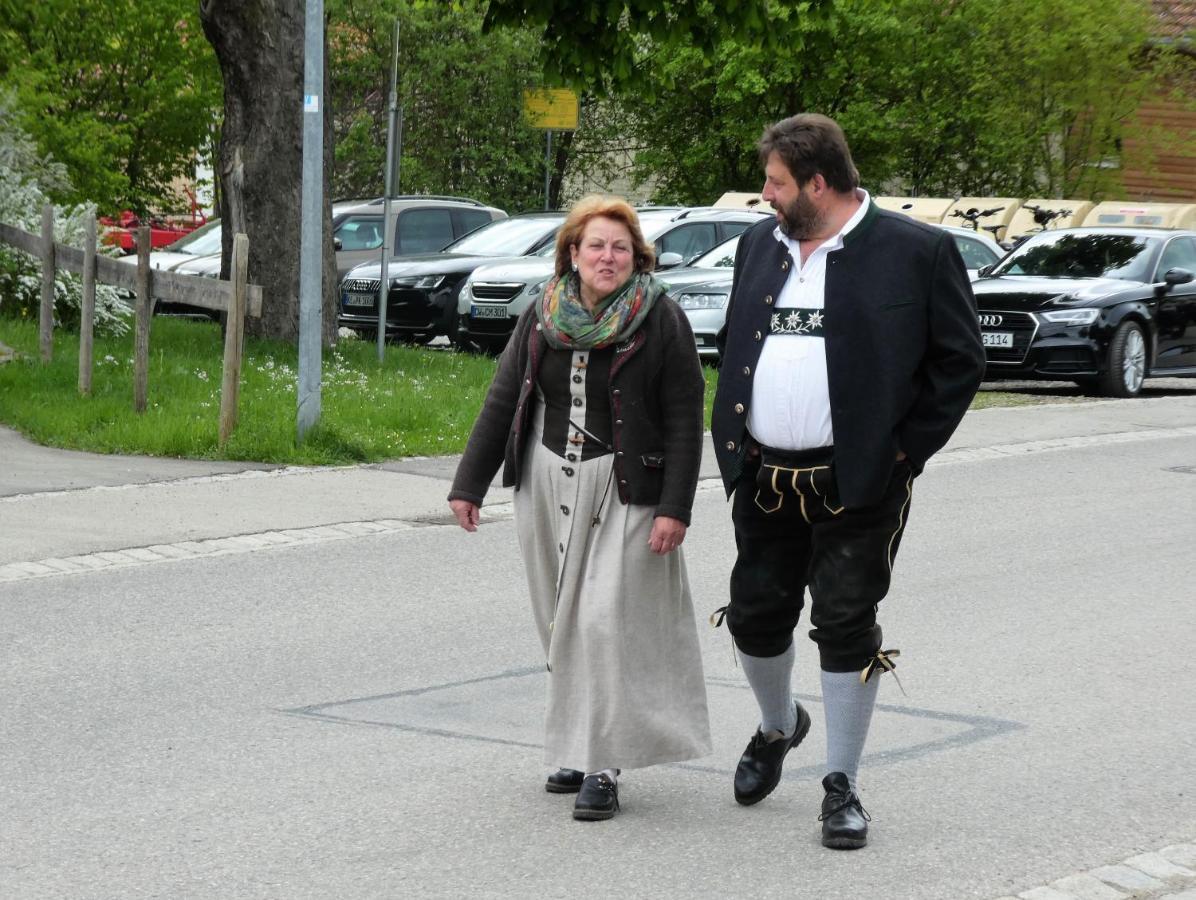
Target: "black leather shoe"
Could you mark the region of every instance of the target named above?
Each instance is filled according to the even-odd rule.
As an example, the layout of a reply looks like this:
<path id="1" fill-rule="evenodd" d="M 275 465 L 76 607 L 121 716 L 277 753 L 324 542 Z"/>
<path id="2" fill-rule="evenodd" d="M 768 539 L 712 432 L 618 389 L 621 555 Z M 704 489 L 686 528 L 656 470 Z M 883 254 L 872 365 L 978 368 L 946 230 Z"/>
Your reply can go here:
<path id="1" fill-rule="evenodd" d="M 566 768 L 561 768 L 556 772 L 549 775 L 546 781 L 545 790 L 551 793 L 576 793 L 580 790 L 584 777 L 583 772 Z"/>
<path id="2" fill-rule="evenodd" d="M 735 800 L 742 805 L 752 805 L 763 799 L 775 789 L 781 777 L 783 760 L 786 754 L 803 740 L 811 727 L 811 718 L 802 706 L 796 702 L 797 724 L 793 735 L 789 738 L 781 737 L 770 740 L 758 729 L 745 750 L 738 764 L 734 779 Z"/>
<path id="3" fill-rule="evenodd" d="M 822 803 L 822 812 L 818 819 L 822 822 L 822 845 L 834 849 L 857 849 L 866 846 L 869 816 L 850 787 L 847 776 L 840 772 L 834 772 L 825 776 L 822 783 L 826 794 Z"/>
<path id="4" fill-rule="evenodd" d="M 619 808 L 617 784 L 604 774 L 597 774 L 584 777 L 573 811 L 573 818 L 579 820 L 603 820 L 612 818 Z"/>

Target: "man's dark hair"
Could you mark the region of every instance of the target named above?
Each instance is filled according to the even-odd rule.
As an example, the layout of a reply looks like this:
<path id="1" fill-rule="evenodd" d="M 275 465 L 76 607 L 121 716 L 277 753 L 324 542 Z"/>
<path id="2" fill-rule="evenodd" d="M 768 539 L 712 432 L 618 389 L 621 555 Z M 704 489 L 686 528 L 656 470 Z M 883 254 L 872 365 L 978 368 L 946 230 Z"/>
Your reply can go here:
<path id="1" fill-rule="evenodd" d="M 773 152 L 777 154 L 801 187 L 816 174 L 821 174 L 832 189 L 841 193 L 849 193 L 859 186 L 859 174 L 853 162 L 844 132 L 834 120 L 821 114 L 803 113 L 782 120 L 766 128 L 758 143 L 758 149 L 762 165 L 766 163 Z"/>

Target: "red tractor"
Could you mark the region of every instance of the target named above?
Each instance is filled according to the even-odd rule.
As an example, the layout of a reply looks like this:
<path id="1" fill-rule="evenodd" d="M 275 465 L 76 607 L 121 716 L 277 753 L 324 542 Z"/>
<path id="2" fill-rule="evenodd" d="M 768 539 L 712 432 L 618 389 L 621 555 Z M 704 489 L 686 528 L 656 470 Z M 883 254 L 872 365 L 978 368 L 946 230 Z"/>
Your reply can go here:
<path id="1" fill-rule="evenodd" d="M 144 221 L 131 211 L 125 209 L 116 217 L 101 217 L 97 220 L 104 228 L 104 242 L 121 248 L 125 254 L 136 253 L 136 231 L 142 224 L 150 227 L 151 249 L 157 249 L 172 243 L 207 222 L 207 217 L 195 202 L 194 194 L 188 192 L 191 208 L 190 215 L 151 217 Z"/>

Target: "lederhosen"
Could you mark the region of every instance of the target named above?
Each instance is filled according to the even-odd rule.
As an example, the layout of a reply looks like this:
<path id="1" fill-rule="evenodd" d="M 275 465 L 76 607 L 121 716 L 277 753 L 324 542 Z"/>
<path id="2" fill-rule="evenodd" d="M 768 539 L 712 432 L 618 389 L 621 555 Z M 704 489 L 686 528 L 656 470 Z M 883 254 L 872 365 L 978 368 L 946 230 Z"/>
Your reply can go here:
<path id="1" fill-rule="evenodd" d="M 884 494 L 875 505 L 847 510 L 839 500 L 832 447 L 798 451 L 775 450 L 749 440 L 743 473 L 735 488 L 732 513 L 738 556 L 732 571 L 726 621 L 739 649 L 752 656 L 777 656 L 790 646 L 808 587 L 812 601 L 810 637 L 818 644 L 822 669 L 833 672 L 861 671 L 874 659 L 881 646 L 881 629 L 876 620 L 877 607 L 888 591 L 892 568 L 909 511 L 914 473 L 908 462 L 895 462 Z M 822 311 L 811 328 L 808 310 L 778 309 L 772 318 L 770 339 L 779 340 L 794 334 L 821 338 Z"/>

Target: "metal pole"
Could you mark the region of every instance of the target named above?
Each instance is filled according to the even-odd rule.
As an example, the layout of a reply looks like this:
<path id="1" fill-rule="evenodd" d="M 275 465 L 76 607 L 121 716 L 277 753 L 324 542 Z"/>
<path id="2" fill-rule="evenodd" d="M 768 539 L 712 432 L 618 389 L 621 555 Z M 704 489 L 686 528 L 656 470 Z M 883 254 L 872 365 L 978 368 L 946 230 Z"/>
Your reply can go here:
<path id="1" fill-rule="evenodd" d="M 297 414 L 297 440 L 301 443 L 311 428 L 319 422 L 321 407 L 321 318 L 323 294 L 323 70 L 323 0 L 306 0 L 304 31 L 304 96 L 303 119 L 299 318 Z"/>
<path id="2" fill-rule="evenodd" d="M 394 172 L 394 190 L 396 195 L 401 194 L 401 165 L 403 142 L 404 117 L 402 104 L 399 102 L 397 112 L 396 145 Z"/>
<path id="3" fill-rule="evenodd" d="M 544 208 L 546 211 L 550 210 L 550 192 L 552 129 L 546 130 L 545 176 L 545 204 Z"/>
<path id="4" fill-rule="evenodd" d="M 389 281 L 389 266 L 391 251 L 390 227 L 391 219 L 391 199 L 395 190 L 394 177 L 396 146 L 396 125 L 398 101 L 397 90 L 397 80 L 400 22 L 396 17 L 394 28 L 388 123 L 383 226 L 382 235 L 380 284 L 378 294 L 377 358 L 380 364 L 384 359 L 387 315 L 387 301 Z"/>

